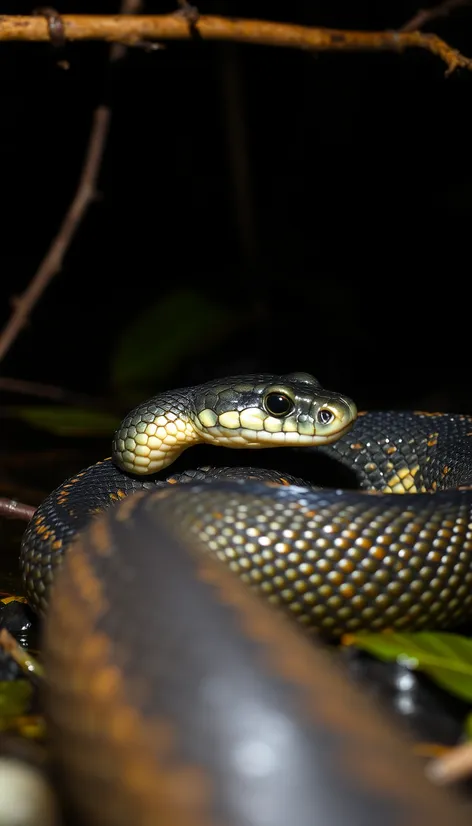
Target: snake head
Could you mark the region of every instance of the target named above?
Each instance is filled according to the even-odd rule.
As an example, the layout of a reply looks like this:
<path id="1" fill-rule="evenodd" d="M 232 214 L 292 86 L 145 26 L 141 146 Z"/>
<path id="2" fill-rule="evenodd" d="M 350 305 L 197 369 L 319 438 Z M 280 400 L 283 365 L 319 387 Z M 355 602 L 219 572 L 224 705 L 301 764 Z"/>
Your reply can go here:
<path id="1" fill-rule="evenodd" d="M 184 449 L 200 441 L 233 448 L 261 448 L 287 446 L 310 446 L 330 443 L 340 438 L 352 425 L 357 415 L 355 403 L 341 394 L 325 390 L 314 377 L 306 373 L 293 373 L 286 375 L 264 374 L 241 376 L 212 381 L 193 387 L 167 392 L 148 400 L 130 413 L 115 434 L 113 449 L 113 461 L 123 469 L 138 474 L 151 474 L 171 464 Z"/>
<path id="2" fill-rule="evenodd" d="M 231 447 L 244 447 L 257 448 L 289 445 L 294 446 L 325 444 L 335 441 L 351 427 L 357 416 L 357 410 L 353 401 L 347 397 L 324 389 L 314 377 L 306 373 L 294 373 L 286 375 L 258 375 L 228 379 L 221 382 L 211 382 L 195 389 L 194 421 L 202 436 L 202 440 Z"/>

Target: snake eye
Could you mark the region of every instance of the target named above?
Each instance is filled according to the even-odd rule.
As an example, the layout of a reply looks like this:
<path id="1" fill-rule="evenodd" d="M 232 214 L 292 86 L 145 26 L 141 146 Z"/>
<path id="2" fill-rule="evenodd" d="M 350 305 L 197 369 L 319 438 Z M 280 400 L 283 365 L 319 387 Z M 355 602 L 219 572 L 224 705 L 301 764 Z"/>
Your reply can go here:
<path id="1" fill-rule="evenodd" d="M 287 415 L 294 409 L 294 403 L 290 398 L 282 393 L 276 392 L 272 392 L 267 395 L 265 399 L 265 406 L 268 413 L 275 417 L 279 417 Z"/>
<path id="2" fill-rule="evenodd" d="M 325 408 L 321 408 L 318 412 L 317 416 L 318 420 L 321 424 L 326 425 L 330 423 L 334 419 L 334 415 L 329 409 Z"/>

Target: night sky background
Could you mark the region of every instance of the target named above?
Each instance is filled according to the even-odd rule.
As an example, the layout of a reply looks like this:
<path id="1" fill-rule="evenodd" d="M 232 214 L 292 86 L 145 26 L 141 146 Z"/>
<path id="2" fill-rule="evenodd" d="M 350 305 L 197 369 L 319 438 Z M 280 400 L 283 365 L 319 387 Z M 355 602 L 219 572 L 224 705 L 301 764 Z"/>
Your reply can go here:
<path id="1" fill-rule="evenodd" d="M 49 44 L 0 43 L 2 125 L 0 130 L 2 213 L 0 255 L 0 309 L 2 325 L 10 315 L 10 299 L 24 290 L 56 232 L 77 185 L 95 106 L 106 98 L 113 106 L 113 121 L 99 184 L 101 199 L 91 207 L 66 257 L 64 268 L 51 284 L 0 368 L 3 376 L 38 381 L 108 399 L 122 413 L 137 399 L 174 386 L 239 372 L 304 370 L 314 373 L 325 386 L 350 394 L 361 408 L 416 408 L 472 411 L 470 372 L 470 240 L 472 181 L 470 102 L 472 74 L 462 69 L 445 78 L 446 65 L 427 51 L 312 54 L 299 50 L 203 42 L 170 43 L 156 52 L 132 48 L 110 76 L 106 71 L 108 47 L 100 43 L 74 43 L 58 54 Z M 310 25 L 378 30 L 400 28 L 418 9 L 416 2 L 235 2 L 216 0 L 200 6 L 201 13 L 256 17 Z M 428 26 L 464 54 L 472 55 L 472 5 Z M 116 12 L 113 2 L 89 3 L 61 3 L 61 12 Z M 145 13 L 169 13 L 173 4 L 146 3 Z M 29 5 L 6 2 L 3 13 L 30 13 Z M 4 410 L 19 399 L 2 392 Z M 67 72 L 56 64 L 65 59 L 71 65 Z"/>

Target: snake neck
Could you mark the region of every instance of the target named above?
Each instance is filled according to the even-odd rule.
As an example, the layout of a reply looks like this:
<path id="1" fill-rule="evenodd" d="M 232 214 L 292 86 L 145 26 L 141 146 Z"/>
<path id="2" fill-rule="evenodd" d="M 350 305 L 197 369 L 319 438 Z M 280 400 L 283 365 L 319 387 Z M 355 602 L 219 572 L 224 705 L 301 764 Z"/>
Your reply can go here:
<path id="1" fill-rule="evenodd" d="M 171 465 L 183 451 L 192 445 L 203 441 L 203 437 L 196 427 L 191 414 L 185 414 L 154 407 L 155 412 L 148 414 L 142 411 L 141 406 L 138 421 L 134 421 L 135 417 L 131 413 L 114 436 L 112 457 L 114 462 L 123 469 L 134 474 L 143 475 L 155 473 Z"/>

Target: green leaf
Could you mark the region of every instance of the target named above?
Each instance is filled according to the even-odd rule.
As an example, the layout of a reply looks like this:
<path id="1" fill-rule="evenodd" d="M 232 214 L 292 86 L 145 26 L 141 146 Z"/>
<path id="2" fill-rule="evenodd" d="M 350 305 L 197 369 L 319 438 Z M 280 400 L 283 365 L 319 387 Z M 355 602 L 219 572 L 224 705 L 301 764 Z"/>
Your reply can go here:
<path id="1" fill-rule="evenodd" d="M 209 300 L 198 290 L 177 290 L 166 296 L 158 303 L 144 308 L 143 312 L 131 322 L 121 338 L 111 363 L 111 384 L 123 393 L 146 388 L 167 378 L 185 358 L 194 358 L 196 353 L 200 354 L 225 336 L 231 328 L 231 316 L 225 308 Z"/>
<path id="2" fill-rule="evenodd" d="M 381 634 L 358 633 L 346 637 L 346 643 L 351 644 L 385 661 L 396 661 L 412 669 L 417 669 L 426 673 L 440 686 L 457 696 L 467 701 L 472 702 L 472 640 L 457 634 L 445 632 L 420 632 L 404 633 L 386 632 Z"/>
<path id="3" fill-rule="evenodd" d="M 0 730 L 8 726 L 11 721 L 11 719 L 28 713 L 30 700 L 32 695 L 32 685 L 26 680 L 17 680 L 15 681 L 0 681 Z"/>
<path id="4" fill-rule="evenodd" d="M 90 437 L 111 436 L 120 423 L 120 419 L 109 413 L 78 408 L 51 406 L 34 406 L 16 407 L 16 412 L 19 418 L 31 425 L 59 436 L 71 436 Z"/>

